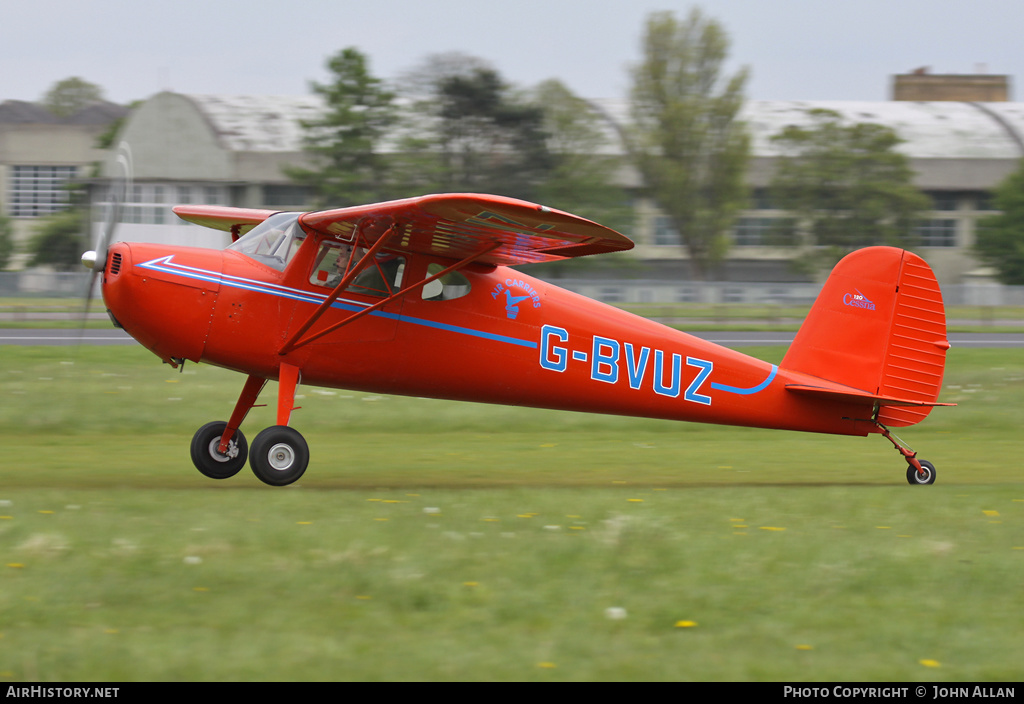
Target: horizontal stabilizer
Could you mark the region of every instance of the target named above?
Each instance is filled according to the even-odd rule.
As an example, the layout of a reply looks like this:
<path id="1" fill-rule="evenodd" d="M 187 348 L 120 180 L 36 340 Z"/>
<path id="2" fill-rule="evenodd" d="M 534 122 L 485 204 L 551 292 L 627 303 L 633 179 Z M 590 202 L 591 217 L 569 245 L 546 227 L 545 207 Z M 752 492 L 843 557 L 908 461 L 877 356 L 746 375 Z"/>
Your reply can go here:
<path id="1" fill-rule="evenodd" d="M 869 400 L 874 402 L 881 406 L 931 407 L 939 406 L 953 406 L 957 404 L 929 401 L 905 399 L 869 393 L 851 388 L 836 388 L 798 384 L 787 384 L 785 388 L 790 391 L 848 401 Z"/>

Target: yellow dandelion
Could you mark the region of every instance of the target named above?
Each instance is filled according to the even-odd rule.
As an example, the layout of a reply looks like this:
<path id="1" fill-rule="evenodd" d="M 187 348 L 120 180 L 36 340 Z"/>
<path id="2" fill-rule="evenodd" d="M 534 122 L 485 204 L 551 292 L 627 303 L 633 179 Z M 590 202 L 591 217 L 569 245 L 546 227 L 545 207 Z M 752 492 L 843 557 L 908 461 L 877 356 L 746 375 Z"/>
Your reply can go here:
<path id="1" fill-rule="evenodd" d="M 808 644 L 799 644 L 794 647 L 798 650 L 804 651 L 808 651 L 813 650 L 813 646 L 812 646 Z"/>
<path id="2" fill-rule="evenodd" d="M 675 628 L 690 628 L 698 626 L 697 622 L 689 620 L 679 620 L 674 625 Z"/>
<path id="3" fill-rule="evenodd" d="M 311 525 L 312 523 L 312 521 L 301 521 L 297 522 L 297 525 Z"/>
<path id="4" fill-rule="evenodd" d="M 636 498 L 632 498 L 627 500 L 629 502 L 635 502 L 637 503 L 641 502 L 645 502 L 644 501 L 643 499 Z"/>
<path id="5" fill-rule="evenodd" d="M 996 510 L 983 510 L 983 514 L 986 516 L 991 517 L 997 517 L 1001 514 Z"/>
<path id="6" fill-rule="evenodd" d="M 19 568 L 19 569 L 24 567 L 24 563 L 7 563 L 7 567 L 12 568 Z"/>
<path id="7" fill-rule="evenodd" d="M 763 526 L 758 529 L 768 531 L 784 531 L 787 529 L 784 527 L 767 526 Z"/>
<path id="8" fill-rule="evenodd" d="M 918 661 L 922 665 L 926 667 L 937 668 L 942 666 L 937 660 L 931 659 L 922 659 Z"/>
<path id="9" fill-rule="evenodd" d="M 553 669 L 557 667 L 556 663 L 550 662 L 541 662 L 537 663 L 537 667 L 545 669 Z"/>
<path id="10" fill-rule="evenodd" d="M 474 581 L 466 581 L 468 582 L 463 582 L 463 585 L 467 587 L 474 587 L 479 586 L 479 583 Z"/>

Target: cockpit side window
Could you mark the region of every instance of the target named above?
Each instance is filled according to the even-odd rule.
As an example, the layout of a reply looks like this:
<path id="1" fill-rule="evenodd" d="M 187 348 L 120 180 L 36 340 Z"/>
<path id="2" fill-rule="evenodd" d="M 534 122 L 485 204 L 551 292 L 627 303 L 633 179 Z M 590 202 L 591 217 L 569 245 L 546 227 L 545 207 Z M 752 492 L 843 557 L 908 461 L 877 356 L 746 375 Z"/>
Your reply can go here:
<path id="1" fill-rule="evenodd" d="M 227 248 L 237 251 L 282 272 L 298 250 L 307 235 L 298 224 L 299 213 L 277 213 L 264 221 Z"/>
<path id="2" fill-rule="evenodd" d="M 348 286 L 346 290 L 357 294 L 385 297 L 397 292 L 401 287 L 405 266 L 405 258 L 391 253 L 381 253 L 376 255 L 375 260 L 363 269 Z M 362 259 L 367 250 L 357 247 L 353 253 L 353 246 L 335 242 L 326 241 L 321 243 L 310 277 L 310 283 L 328 288 L 335 288 L 342 280 L 347 271 Z"/>

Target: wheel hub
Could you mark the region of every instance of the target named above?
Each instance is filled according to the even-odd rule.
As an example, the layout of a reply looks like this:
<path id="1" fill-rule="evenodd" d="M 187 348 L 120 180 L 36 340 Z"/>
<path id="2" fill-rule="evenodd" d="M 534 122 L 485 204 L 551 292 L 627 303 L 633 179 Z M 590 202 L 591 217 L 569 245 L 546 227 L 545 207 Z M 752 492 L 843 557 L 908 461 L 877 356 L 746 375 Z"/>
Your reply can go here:
<path id="1" fill-rule="evenodd" d="M 295 459 L 295 454 L 293 448 L 287 444 L 283 443 L 279 443 L 270 448 L 268 455 L 268 460 L 270 465 L 274 470 L 281 471 L 285 471 L 291 467 Z"/>
<path id="2" fill-rule="evenodd" d="M 210 442 L 209 449 L 209 454 L 211 458 L 218 462 L 227 462 L 238 456 L 238 446 L 235 440 L 229 441 L 228 447 L 226 453 L 219 452 L 220 437 L 216 437 Z"/>

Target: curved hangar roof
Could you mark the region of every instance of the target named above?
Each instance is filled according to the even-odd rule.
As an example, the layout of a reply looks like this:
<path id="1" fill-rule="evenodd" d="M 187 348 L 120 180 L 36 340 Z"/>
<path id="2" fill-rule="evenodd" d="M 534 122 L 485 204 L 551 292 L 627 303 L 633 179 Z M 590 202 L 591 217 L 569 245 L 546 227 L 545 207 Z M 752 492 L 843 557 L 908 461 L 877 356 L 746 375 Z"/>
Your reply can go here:
<path id="1" fill-rule="evenodd" d="M 899 149 L 914 159 L 1018 159 L 1024 155 L 1024 103 L 797 101 L 747 101 L 741 115 L 752 131 L 754 156 L 771 158 L 781 153 L 771 138 L 789 124 L 810 124 L 809 110 L 822 109 L 834 110 L 853 122 L 875 122 L 893 127 L 905 141 Z M 323 112 L 323 102 L 319 96 L 277 96 L 169 94 L 156 95 L 147 103 L 178 99 L 192 105 L 221 149 L 229 153 L 248 152 L 266 153 L 301 152 L 303 147 L 303 121 L 314 119 Z M 592 101 L 610 120 L 623 127 L 629 115 L 628 102 L 621 100 Z M 616 130 L 609 130 L 609 137 L 617 141 Z"/>
<path id="2" fill-rule="evenodd" d="M 801 101 L 750 101 L 746 105 L 742 114 L 752 130 L 754 153 L 758 156 L 778 156 L 780 149 L 771 142 L 771 137 L 789 125 L 811 125 L 810 110 L 827 109 L 837 112 L 852 122 L 872 122 L 892 127 L 906 141 L 898 149 L 912 158 L 1008 159 L 1024 156 L 1024 103 L 904 102 Z"/>

